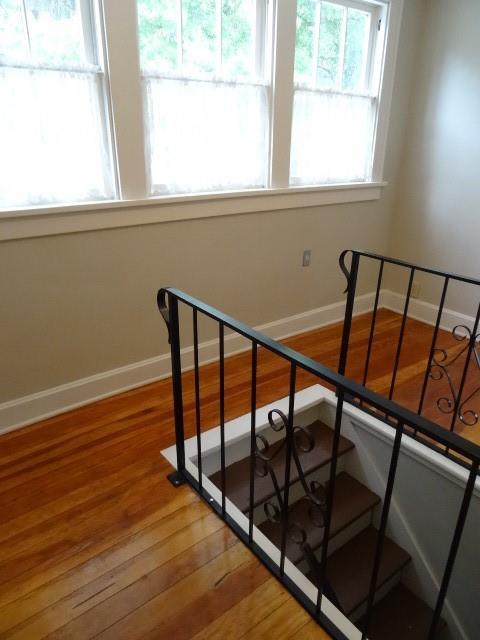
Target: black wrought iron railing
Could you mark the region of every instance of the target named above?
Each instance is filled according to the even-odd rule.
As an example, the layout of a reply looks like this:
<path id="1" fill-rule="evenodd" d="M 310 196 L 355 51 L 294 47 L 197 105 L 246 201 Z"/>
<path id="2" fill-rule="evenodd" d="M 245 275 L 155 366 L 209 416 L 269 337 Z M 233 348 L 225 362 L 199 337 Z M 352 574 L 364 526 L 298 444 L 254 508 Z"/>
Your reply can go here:
<path id="1" fill-rule="evenodd" d="M 401 292 L 396 294 L 399 317 L 399 325 L 396 343 L 386 369 L 389 380 L 385 395 L 391 400 L 398 395 L 398 375 L 400 362 L 410 345 L 421 324 L 412 308 L 413 304 L 420 304 L 428 316 L 429 326 L 429 335 L 425 334 L 424 344 L 428 346 L 420 360 L 420 365 L 409 380 L 409 394 L 397 400 L 418 414 L 423 415 L 453 432 L 477 425 L 480 412 L 480 280 L 424 267 L 419 265 L 370 253 L 347 249 L 340 255 L 340 266 L 347 280 L 347 302 L 339 368 L 340 373 L 346 372 L 353 311 L 357 298 L 357 281 L 362 268 L 370 267 L 377 270 L 373 309 L 371 313 L 363 367 L 359 379 L 366 388 L 370 385 L 372 355 L 378 342 L 376 334 L 379 312 L 382 306 L 382 295 L 390 280 L 394 277 Z M 455 288 L 463 287 L 462 298 L 470 301 L 473 314 L 470 318 L 449 310 L 446 305 L 449 294 L 455 295 Z M 412 295 L 414 282 L 418 279 L 435 292 L 429 303 L 419 301 Z M 384 346 L 380 358 L 387 359 Z M 351 256 L 350 265 L 346 256 Z"/>
<path id="2" fill-rule="evenodd" d="M 348 281 L 345 323 L 338 372 L 270 338 L 201 301 L 175 288 L 162 288 L 158 293 L 158 307 L 167 325 L 171 352 L 177 470 L 169 477 L 176 486 L 187 482 L 212 508 L 332 637 L 339 639 L 347 637 L 325 611 L 322 602 L 324 597 L 341 607 L 329 572 L 330 542 L 338 525 L 335 514 L 338 461 L 350 445 L 342 432 L 346 401 L 386 419 L 394 434 L 372 561 L 369 567 L 368 589 L 360 627 L 363 639 L 368 636 L 379 586 L 384 581 L 382 564 L 386 551 L 386 532 L 402 442 L 413 433 L 456 454 L 468 469 L 459 511 L 451 526 L 451 539 L 425 638 L 434 638 L 441 624 L 442 612 L 471 502 L 480 462 L 480 447 L 431 421 L 416 412 L 393 401 L 395 382 L 401 355 L 413 275 L 418 267 L 395 261 L 411 271 L 393 370 L 390 393 L 385 397 L 366 387 L 382 281 L 383 266 L 389 259 L 353 251 L 351 265 L 347 269 L 343 253 L 341 264 Z M 251 374 L 246 392 L 250 409 L 248 471 L 244 476 L 236 469 L 236 498 L 232 498 L 233 474 L 231 463 L 227 461 L 225 402 L 225 331 L 247 340 L 250 353 Z M 200 391 L 199 342 L 200 317 L 214 323 L 218 340 L 218 387 L 220 463 L 215 482 L 220 492 L 216 498 L 205 487 L 202 412 Z M 363 380 L 361 384 L 345 376 L 360 258 L 378 261 L 380 266 Z M 259 350 L 264 350 L 288 366 L 288 411 L 272 410 L 268 417 L 270 427 L 285 434 L 285 439 L 269 443 L 264 430 L 259 432 L 256 424 Z M 298 375 L 308 373 L 313 379 L 334 389 L 336 396 L 334 419 L 328 438 L 318 425 L 303 429 L 296 425 L 296 393 Z M 193 344 L 193 392 L 197 474 L 188 469 L 185 454 L 184 399 L 179 313 L 191 313 L 193 338 L 188 344 Z M 278 527 L 278 558 L 274 559 L 256 539 L 258 496 L 263 491 L 264 516 Z M 304 526 L 293 520 L 291 488 L 295 482 L 302 486 L 309 519 L 322 536 L 315 549 Z M 297 546 L 307 564 L 306 573 L 317 590 L 313 602 L 286 571 L 286 560 L 293 556 L 292 545 Z M 329 463 L 328 482 L 308 481 L 310 470 Z M 248 528 L 241 526 L 229 505 L 235 502 L 248 520 Z M 426 376 L 430 374 L 435 352 L 433 339 Z M 456 413 L 461 405 L 460 392 L 454 403 Z M 471 333 L 477 335 L 479 313 Z M 475 348 L 475 341 L 469 341 L 469 356 Z M 440 322 L 437 318 L 434 337 L 438 334 Z M 357 579 L 353 565 L 350 580 Z M 447 281 L 458 276 L 443 274 Z M 245 486 L 238 488 L 240 475 Z"/>

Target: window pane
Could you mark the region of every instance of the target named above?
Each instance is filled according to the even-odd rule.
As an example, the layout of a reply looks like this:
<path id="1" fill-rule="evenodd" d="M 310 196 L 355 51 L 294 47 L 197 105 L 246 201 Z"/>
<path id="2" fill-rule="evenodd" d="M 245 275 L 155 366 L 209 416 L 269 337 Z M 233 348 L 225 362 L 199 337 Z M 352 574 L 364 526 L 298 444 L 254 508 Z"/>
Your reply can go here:
<path id="1" fill-rule="evenodd" d="M 373 125 L 376 100 L 359 96 L 347 96 L 335 93 L 296 90 L 294 100 L 294 111 L 292 127 L 291 184 L 320 184 L 324 183 L 364 181 L 370 177 L 372 152 Z"/>
<path id="2" fill-rule="evenodd" d="M 108 149 L 106 145 L 99 101 L 98 80 L 94 74 L 23 70 L 2 68 L 0 72 L 0 101 L 2 113 L 0 120 L 0 174 L 1 178 L 0 207 L 57 202 L 71 202 L 104 198 L 113 196 Z"/>
<path id="3" fill-rule="evenodd" d="M 297 6 L 297 27 L 295 77 L 298 87 L 294 92 L 290 168 L 290 184 L 315 184 L 366 181 L 371 177 L 372 168 L 374 128 L 377 99 L 364 96 L 368 90 L 367 74 L 369 51 L 374 43 L 371 32 L 371 15 L 369 11 L 350 7 L 345 3 L 331 1 L 299 0 Z M 309 74 L 308 65 L 312 65 L 313 72 Z"/>
<path id="4" fill-rule="evenodd" d="M 354 9 L 348 9 L 343 76 L 343 89 L 350 91 L 359 90 L 357 91 L 366 90 L 366 71 L 368 48 L 368 40 L 370 28 L 370 14 L 365 12 Z"/>
<path id="5" fill-rule="evenodd" d="M 28 56 L 28 47 L 21 0 L 0 0 L 0 61 L 12 60 L 19 61 Z"/>
<path id="6" fill-rule="evenodd" d="M 149 131 L 149 144 L 151 151 L 151 181 L 154 192 L 170 192 L 175 193 L 213 190 L 240 187 L 260 187 L 266 184 L 267 132 L 268 127 L 267 90 L 263 86 L 236 85 L 201 81 L 163 80 L 146 78 Z"/>
<path id="7" fill-rule="evenodd" d="M 222 13 L 222 75 L 235 78 L 251 76 L 255 73 L 254 38 L 255 12 L 255 0 L 223 0 Z"/>
<path id="8" fill-rule="evenodd" d="M 336 87 L 338 83 L 337 81 L 339 66 L 341 62 L 342 48 L 342 32 L 344 17 L 346 10 L 344 7 L 326 2 L 322 2 L 320 12 L 319 54 L 318 58 L 317 75 L 317 86 L 326 89 L 330 89 Z"/>
<path id="9" fill-rule="evenodd" d="M 159 72 L 174 72 L 179 67 L 179 55 L 181 55 L 181 40 L 179 40 L 180 32 L 176 33 L 179 24 L 180 14 L 178 0 L 138 0 L 138 19 L 140 58 L 142 70 L 150 69 Z"/>
<path id="10" fill-rule="evenodd" d="M 86 47 L 82 25 L 81 5 L 80 0 L 25 0 L 26 13 L 32 58 L 36 61 L 56 65 L 78 65 L 92 61 L 93 52 L 89 52 Z M 83 18 L 88 22 L 91 16 L 87 15 Z M 85 8 L 88 13 L 88 6 L 85 2 Z M 90 23 L 87 29 L 91 29 Z"/>
<path id="11" fill-rule="evenodd" d="M 114 196 L 114 184 L 108 135 L 105 124 L 106 118 L 103 75 L 96 65 L 96 39 L 93 6 L 88 0 L 27 0 L 18 3 L 13 0 L 0 0 L 0 24 L 8 30 L 10 40 L 6 44 L 6 52 L 0 71 L 0 141 L 0 207 L 9 207 L 103 199 Z M 23 68 L 15 67 L 15 61 L 21 62 Z"/>
<path id="12" fill-rule="evenodd" d="M 187 75 L 194 77 L 199 74 L 213 73 L 216 65 L 216 0 L 182 0 L 183 49 L 183 63 Z"/>
<path id="13" fill-rule="evenodd" d="M 147 144 L 150 154 L 150 181 L 152 193 L 201 192 L 242 187 L 260 187 L 266 185 L 269 128 L 268 89 L 261 85 L 262 68 L 256 57 L 264 43 L 264 33 L 256 34 L 257 0 L 175 0 L 176 12 L 172 10 L 173 3 L 156 3 L 152 0 L 139 0 L 139 34 L 146 99 L 145 123 Z M 169 50 L 154 48 L 154 42 L 161 31 L 171 34 L 171 45 Z M 153 13 L 153 5 L 163 7 Z M 156 25 L 151 29 L 152 15 Z"/>
<path id="14" fill-rule="evenodd" d="M 297 0 L 297 7 L 296 42 L 295 57 L 295 83 L 312 83 L 315 68 L 314 59 L 314 45 L 316 21 L 319 10 L 319 3 L 315 0 Z"/>

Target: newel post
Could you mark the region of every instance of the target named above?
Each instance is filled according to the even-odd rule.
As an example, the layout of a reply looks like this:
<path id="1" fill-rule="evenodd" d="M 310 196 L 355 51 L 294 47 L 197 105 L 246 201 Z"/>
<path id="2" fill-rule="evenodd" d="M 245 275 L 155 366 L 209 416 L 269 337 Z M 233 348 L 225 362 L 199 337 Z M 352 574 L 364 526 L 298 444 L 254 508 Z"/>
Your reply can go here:
<path id="1" fill-rule="evenodd" d="M 167 476 L 173 485 L 177 487 L 184 483 L 185 479 L 183 473 L 185 469 L 185 455 L 183 409 L 182 375 L 181 366 L 180 339 L 179 329 L 178 301 L 175 295 L 169 289 L 160 289 L 157 296 L 157 303 L 161 314 L 167 326 L 171 353 L 172 383 L 174 409 L 175 437 L 177 464 L 177 470 Z M 168 307 L 166 302 L 168 298 Z"/>
<path id="2" fill-rule="evenodd" d="M 352 317 L 355 298 L 359 261 L 360 255 L 355 251 L 351 251 L 352 255 L 350 270 L 348 270 L 345 264 L 345 257 L 349 250 L 342 252 L 339 259 L 340 267 L 347 280 L 347 287 L 345 291 L 347 296 L 344 323 L 342 336 L 341 349 L 338 368 L 338 372 L 343 375 L 345 374 L 348 351 Z"/>

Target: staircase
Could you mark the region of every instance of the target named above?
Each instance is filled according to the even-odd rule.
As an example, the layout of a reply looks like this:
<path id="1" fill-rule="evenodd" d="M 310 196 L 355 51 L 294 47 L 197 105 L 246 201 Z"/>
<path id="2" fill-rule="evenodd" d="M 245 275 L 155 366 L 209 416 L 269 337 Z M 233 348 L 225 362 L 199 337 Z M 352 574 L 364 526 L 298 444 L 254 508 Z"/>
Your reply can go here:
<path id="1" fill-rule="evenodd" d="M 344 436 L 340 438 L 332 516 L 329 537 L 325 592 L 327 596 L 359 629 L 363 627 L 377 541 L 377 530 L 375 526 L 375 512 L 381 504 L 381 498 L 363 484 L 343 470 L 342 462 L 354 448 L 354 444 Z M 302 542 L 306 540 L 319 563 L 324 539 L 323 523 L 311 504 L 321 504 L 329 484 L 317 480 L 328 476 L 333 439 L 333 430 L 321 421 L 317 420 L 302 429 L 303 436 L 310 439 L 311 447 L 294 445 L 301 466 L 291 465 L 289 521 L 303 537 L 287 536 L 286 555 L 315 585 L 317 578 L 311 559 L 308 563 Z M 392 540 L 385 536 L 374 602 L 367 636 L 372 640 L 425 640 L 434 612 L 402 582 L 402 572 L 411 561 L 409 554 Z M 283 482 L 285 475 L 285 439 L 282 438 L 267 446 L 270 472 L 263 475 L 255 475 L 254 493 L 255 525 L 279 549 L 281 544 L 282 528 L 278 517 L 264 518 L 275 512 L 264 505 L 275 504 L 279 493 L 284 489 Z M 225 467 L 226 495 L 243 513 L 249 511 L 250 455 Z M 220 470 L 210 476 L 210 480 L 220 489 L 222 484 Z M 437 628 L 437 638 L 445 626 L 443 620 Z M 276 489 L 272 480 L 272 471 L 278 485 Z M 309 495 L 301 490 L 307 486 Z"/>
<path id="2" fill-rule="evenodd" d="M 454 328 L 453 339 L 464 341 L 465 357 L 460 387 L 437 399 L 437 408 L 448 407 L 451 417 L 451 430 L 442 429 L 422 414 L 429 382 L 449 377 L 447 355 L 437 342 L 448 283 L 455 281 L 480 286 L 478 281 L 371 254 L 345 250 L 340 257 L 340 267 L 347 280 L 347 295 L 338 370 L 334 371 L 186 293 L 171 287 L 158 290 L 157 303 L 168 330 L 172 367 L 172 386 L 175 420 L 175 444 L 165 455 L 177 469 L 168 476 L 175 488 L 187 482 L 269 569 L 331 637 L 358 639 L 358 627 L 370 638 L 430 638 L 444 636 L 477 640 L 480 615 L 476 602 L 479 568 L 470 558 L 477 558 L 478 536 L 473 525 L 480 512 L 480 447 L 455 433 L 454 424 L 475 417 L 470 388 L 464 387 L 472 354 L 476 353 L 480 311 L 465 335 Z M 393 400 L 401 360 L 413 280 L 419 272 L 440 277 L 443 287 L 426 369 L 418 372 L 424 382 L 413 411 Z M 375 334 L 375 323 L 381 298 L 383 267 L 389 263 L 406 270 L 409 280 L 387 398 L 366 387 Z M 345 376 L 360 260 L 377 264 L 378 275 L 362 385 Z M 205 429 L 199 358 L 199 320 L 206 318 L 217 326 L 219 363 L 218 427 Z M 225 334 L 239 338 L 251 360 L 251 374 L 242 385 L 244 391 L 238 405 L 247 412 L 226 422 Z M 289 395 L 276 401 L 289 417 L 271 405 L 258 408 L 257 387 L 266 380 L 257 355 L 266 349 L 289 375 Z M 192 313 L 194 394 L 185 394 L 179 316 Z M 194 404 L 195 437 L 186 439 L 184 400 Z M 326 598 L 336 606 L 317 607 L 315 583 L 320 584 Z M 313 385 L 297 392 L 299 377 L 307 374 Z M 335 468 L 335 491 L 329 492 L 328 482 Z M 301 416 L 306 427 L 297 427 L 293 421 Z M 419 596 L 435 603 L 433 612 Z M 218 394 L 208 387 L 210 399 Z M 448 628 L 441 620 L 442 613 L 448 621 Z M 351 254 L 350 265 L 344 259 Z"/>

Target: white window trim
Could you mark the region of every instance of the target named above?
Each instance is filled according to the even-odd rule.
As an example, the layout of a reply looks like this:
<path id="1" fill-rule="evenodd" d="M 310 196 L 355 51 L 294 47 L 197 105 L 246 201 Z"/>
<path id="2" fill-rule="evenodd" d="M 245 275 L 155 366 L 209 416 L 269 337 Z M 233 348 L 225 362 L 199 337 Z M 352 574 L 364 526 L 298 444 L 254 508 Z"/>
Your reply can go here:
<path id="1" fill-rule="evenodd" d="M 138 48 L 136 0 L 102 0 L 103 8 L 104 42 L 110 88 L 112 117 L 112 125 L 115 135 L 116 171 L 118 176 L 119 196 L 122 200 L 143 199 L 147 193 L 146 157 L 144 143 L 143 104 Z"/>
<path id="2" fill-rule="evenodd" d="M 365 182 L 361 183 L 335 184 L 312 187 L 296 187 L 233 191 L 156 197 L 134 200 L 118 200 L 91 202 L 73 205 L 45 206 L 0 212 L 0 241 L 124 227 L 245 214 L 378 200 L 387 182 Z"/>
<path id="3" fill-rule="evenodd" d="M 280 1 L 274 4 L 272 21 L 273 29 L 273 55 L 271 92 L 273 108 L 271 109 L 270 128 L 270 185 L 275 188 L 283 188 L 289 186 L 291 139 L 294 88 L 293 77 L 293 69 L 295 54 L 296 13 L 296 2 L 284 2 Z M 284 71 L 291 69 L 291 73 Z"/>
<path id="4" fill-rule="evenodd" d="M 379 102 L 377 110 L 377 118 L 373 157 L 372 181 L 383 180 L 383 175 L 385 158 L 394 86 L 396 65 L 402 19 L 404 0 L 390 0 L 385 9 L 387 15 L 381 16 L 383 29 L 387 23 L 388 29 L 384 39 L 384 60 L 383 73 L 379 93 Z"/>
<path id="5" fill-rule="evenodd" d="M 118 181 L 121 187 L 118 200 L 20 208 L 0 211 L 0 240 L 45 236 L 85 231 L 267 211 L 271 211 L 376 200 L 380 198 L 384 186 L 383 173 L 402 13 L 404 0 L 389 0 L 384 6 L 389 18 L 381 21 L 388 26 L 384 47 L 384 66 L 383 78 L 379 92 L 372 181 L 359 183 L 304 186 L 288 186 L 289 157 L 291 120 L 292 100 L 289 108 L 276 108 L 271 119 L 271 125 L 276 134 L 272 139 L 271 187 L 263 189 L 145 197 L 147 193 L 147 183 L 143 123 L 143 103 L 138 51 L 136 0 L 102 0 L 105 23 L 105 56 L 108 68 L 108 79 L 112 100 L 110 106 L 112 113 Z M 292 6 L 296 9 L 296 2 L 274 1 L 274 27 L 279 35 L 295 28 Z M 277 46 L 274 55 L 272 92 L 279 89 L 276 79 L 282 68 L 294 54 L 293 47 Z M 286 96 L 294 90 L 292 76 L 292 83 L 280 82 L 280 89 Z M 282 43 L 282 38 L 275 38 L 276 43 Z"/>

